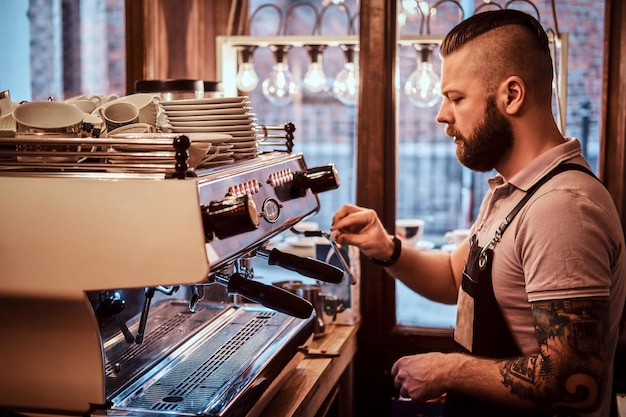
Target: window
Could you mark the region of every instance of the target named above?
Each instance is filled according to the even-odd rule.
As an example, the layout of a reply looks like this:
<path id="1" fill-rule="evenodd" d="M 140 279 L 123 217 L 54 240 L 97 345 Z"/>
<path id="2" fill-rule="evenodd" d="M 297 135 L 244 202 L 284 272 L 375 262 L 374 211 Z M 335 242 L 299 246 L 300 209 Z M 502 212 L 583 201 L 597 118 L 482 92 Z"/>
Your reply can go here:
<path id="1" fill-rule="evenodd" d="M 443 235 L 449 230 L 470 227 L 486 186 L 486 179 L 494 173 L 477 174 L 461 166 L 456 159 L 454 146 L 435 119 L 439 103 L 431 107 L 416 107 L 403 92 L 403 86 L 416 66 L 420 54 L 413 46 L 400 46 L 397 53 L 398 65 L 398 163 L 397 218 L 423 218 L 426 222 L 423 240 L 438 249 L 444 245 Z M 550 1 L 538 0 L 532 3 L 520 1 L 511 6 L 535 15 L 549 31 L 567 32 L 570 44 L 567 71 L 567 103 L 555 103 L 556 117 L 560 106 L 565 106 L 566 134 L 580 138 L 586 156 L 593 168 L 597 170 L 601 89 L 602 45 L 604 1 L 556 1 L 557 23 L 553 19 Z M 358 109 L 343 105 L 329 93 L 312 95 L 302 88 L 291 106 L 275 107 L 264 98 L 260 86 L 249 93 L 260 124 L 281 124 L 289 120 L 296 122 L 296 150 L 303 152 L 311 165 L 335 162 L 343 180 L 339 190 L 320 195 L 323 211 L 314 218 L 324 229 L 328 227 L 333 213 L 341 204 L 354 201 L 355 189 L 355 120 Z M 455 320 L 455 307 L 431 302 L 414 293 L 400 283 L 396 283 L 396 321 L 402 325 L 439 328 L 452 328 Z M 312 18 L 309 7 L 300 7 L 285 24 L 289 31 L 276 33 L 276 14 L 269 8 L 261 12 L 259 8 L 267 2 L 253 0 L 250 4 L 250 15 L 259 10 L 251 25 L 251 34 L 256 36 L 295 35 L 309 34 Z M 424 34 L 443 35 L 461 19 L 458 7 L 451 2 L 438 2 L 439 6 L 428 27 L 423 24 L 419 14 L 409 15 L 402 6 L 397 7 L 404 25 L 400 25 L 399 37 Z M 289 67 L 296 79 L 301 81 L 308 68 L 308 57 L 305 49 L 296 47 L 288 51 Z M 323 53 L 324 69 L 330 84 L 344 62 L 344 57 L 338 48 L 327 48 Z M 340 8 L 330 6 L 321 27 L 323 34 L 335 34 L 346 27 Z M 261 83 L 275 62 L 271 51 L 258 47 L 254 53 L 254 63 Z M 461 1 L 466 17 L 477 8 L 497 7 L 480 1 Z M 296 9 L 297 1 L 272 2 L 283 10 Z M 431 57 L 435 73 L 440 71 L 436 45 Z M 425 1 L 402 1 L 405 7 L 426 5 Z M 355 11 L 356 3 L 346 1 L 347 8 Z M 273 28 L 268 32 L 260 32 L 263 28 Z M 555 51 L 555 61 L 559 60 L 559 52 Z M 324 7 L 314 2 L 318 8 Z"/>
<path id="2" fill-rule="evenodd" d="M 59 101 L 76 95 L 113 94 L 123 95 L 125 91 L 125 37 L 124 0 L 32 0 L 15 2 L 3 2 L 0 7 L 5 23 L 0 31 L 0 38 L 6 58 L 0 65 L 0 90 L 10 90 L 12 101 L 47 100 L 50 96 Z"/>
<path id="3" fill-rule="evenodd" d="M 477 213 L 482 196 L 486 190 L 486 179 L 495 173 L 482 174 L 473 172 L 457 163 L 454 144 L 443 132 L 443 126 L 434 121 L 439 104 L 429 108 L 414 107 L 405 94 L 399 94 L 399 126 L 398 197 L 397 218 L 416 217 L 426 219 L 425 238 L 439 247 L 445 243 L 442 238 L 446 231 L 470 226 Z M 560 70 L 567 71 L 567 102 L 554 104 L 555 117 L 559 120 L 558 105 L 564 106 L 566 111 L 566 135 L 580 138 L 584 153 L 593 169 L 597 170 L 599 143 L 599 123 L 601 99 L 604 1 L 596 0 L 591 2 L 585 1 L 556 2 L 557 22 L 553 19 L 550 1 L 535 1 L 536 9 L 523 0 L 510 5 L 538 17 L 547 32 L 554 32 L 556 27 L 569 36 L 568 67 Z M 455 308 L 426 300 L 408 289 L 402 283 L 396 283 L 396 315 L 399 324 L 426 327 L 454 327 Z M 442 2 L 432 20 L 431 30 L 435 33 L 445 33 L 456 23 L 460 21 L 459 10 L 454 4 Z M 415 67 L 417 58 L 415 48 L 402 48 L 398 54 L 401 88 Z M 400 27 L 400 35 L 406 35 L 422 29 L 420 15 L 409 16 L 405 25 Z M 472 8 L 472 2 L 462 2 L 467 14 Z M 435 52 L 432 59 L 436 70 L 440 62 Z M 555 49 L 554 61 L 558 63 L 560 51 Z M 488 4 L 476 0 L 476 8 Z"/>

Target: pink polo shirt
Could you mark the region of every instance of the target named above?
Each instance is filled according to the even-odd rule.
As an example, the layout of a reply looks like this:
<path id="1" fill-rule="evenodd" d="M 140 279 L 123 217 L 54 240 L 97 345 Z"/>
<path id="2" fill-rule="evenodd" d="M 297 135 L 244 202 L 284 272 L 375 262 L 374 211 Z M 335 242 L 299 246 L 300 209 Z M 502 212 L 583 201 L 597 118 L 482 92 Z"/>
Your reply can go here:
<path id="1" fill-rule="evenodd" d="M 617 343 L 619 323 L 626 293 L 626 255 L 621 223 L 612 198 L 599 181 L 580 171 L 568 171 L 559 174 L 542 186 L 522 209 L 505 232 L 495 249 L 493 267 L 493 285 L 496 298 L 523 354 L 539 352 L 529 302 L 578 297 L 600 296 L 609 297 L 611 316 L 608 347 L 612 357 Z M 479 214 L 473 228 L 477 231 L 480 246 L 485 246 L 492 239 L 497 228 L 530 187 L 549 171 L 563 161 L 588 166 L 581 154 L 580 142 L 570 138 L 566 143 L 553 148 L 539 156 L 507 182 L 499 175 L 489 180 L 490 189 L 482 201 Z M 605 407 L 610 399 L 609 391 L 606 396 Z"/>

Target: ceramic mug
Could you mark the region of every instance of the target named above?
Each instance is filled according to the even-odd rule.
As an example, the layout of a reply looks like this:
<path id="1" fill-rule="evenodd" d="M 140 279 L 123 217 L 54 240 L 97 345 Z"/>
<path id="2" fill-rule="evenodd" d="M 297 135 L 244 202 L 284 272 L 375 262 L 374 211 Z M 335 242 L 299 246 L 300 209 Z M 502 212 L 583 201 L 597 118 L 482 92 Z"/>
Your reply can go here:
<path id="1" fill-rule="evenodd" d="M 116 102 L 126 102 L 134 104 L 139 110 L 139 123 L 146 123 L 154 126 L 156 124 L 157 108 L 153 94 L 145 93 L 136 93 L 116 99 Z"/>
<path id="2" fill-rule="evenodd" d="M 81 128 L 81 134 L 88 137 L 104 137 L 106 133 L 106 125 L 104 121 L 98 116 L 93 114 L 85 114 Z"/>
<path id="3" fill-rule="evenodd" d="M 126 102 L 118 102 L 116 101 L 105 106 L 99 107 L 97 111 L 101 118 L 106 123 L 107 129 L 110 132 L 123 126 L 138 123 L 139 119 L 139 109 L 134 104 Z"/>
<path id="4" fill-rule="evenodd" d="M 5 90 L 0 92 L 0 117 L 4 117 L 12 112 L 12 104 L 9 90 Z"/>
<path id="5" fill-rule="evenodd" d="M 116 94 L 111 94 L 107 95 L 93 95 L 89 97 L 88 96 L 88 100 L 92 101 L 97 105 L 95 106 L 99 107 L 119 98 L 120 97 Z"/>
<path id="6" fill-rule="evenodd" d="M 470 233 L 470 229 L 455 229 L 444 234 L 444 240 L 446 244 L 450 244 L 458 246 L 463 243 Z"/>
<path id="7" fill-rule="evenodd" d="M 420 239 L 423 233 L 425 222 L 423 219 L 411 218 L 407 218 L 405 219 L 398 219 L 396 222 L 396 235 L 404 244 L 408 246 L 415 247 L 417 243 Z"/>

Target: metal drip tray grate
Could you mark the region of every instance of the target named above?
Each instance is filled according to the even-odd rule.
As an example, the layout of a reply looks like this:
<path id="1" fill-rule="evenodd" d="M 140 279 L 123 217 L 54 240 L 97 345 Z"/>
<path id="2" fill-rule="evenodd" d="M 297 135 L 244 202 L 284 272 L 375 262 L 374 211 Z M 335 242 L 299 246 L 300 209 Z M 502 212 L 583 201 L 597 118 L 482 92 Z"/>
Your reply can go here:
<path id="1" fill-rule="evenodd" d="M 128 405 L 132 408 L 136 407 L 162 410 L 193 413 L 198 411 L 198 405 L 206 402 L 211 398 L 232 378 L 235 371 L 243 366 L 265 342 L 265 337 L 254 337 L 263 331 L 268 318 L 260 317 L 252 320 L 240 329 L 212 353 L 210 351 L 212 343 L 208 343 L 198 349 L 182 364 L 178 366 L 156 384 L 149 388 L 142 397 L 136 399 Z"/>
<path id="2" fill-rule="evenodd" d="M 241 404 L 234 406 L 239 398 L 246 397 L 246 406 L 251 406 L 250 392 L 257 391 L 260 383 L 271 380 L 294 355 L 298 346 L 310 336 L 310 321 L 297 319 L 273 311 L 260 308 L 240 308 L 218 332 L 207 332 L 190 346 L 186 345 L 172 355 L 172 360 L 154 369 L 137 382 L 124 398 L 113 399 L 114 410 L 140 410 L 144 413 L 187 414 L 198 414 L 216 416 L 225 415 L 227 408 L 241 409 Z M 228 416 L 237 414 L 231 410 Z"/>
<path id="3" fill-rule="evenodd" d="M 193 315 L 187 311 L 187 304 L 179 302 L 166 302 L 154 307 L 149 319 L 145 338 L 143 344 L 129 344 L 121 341 L 122 335 L 117 335 L 118 342 L 107 349 L 105 368 L 107 385 L 107 390 L 109 394 L 116 392 L 123 384 L 127 384 L 133 378 L 145 371 L 154 363 L 158 362 L 161 358 L 174 350 L 195 333 L 224 313 L 224 309 L 217 306 L 200 306 Z"/>

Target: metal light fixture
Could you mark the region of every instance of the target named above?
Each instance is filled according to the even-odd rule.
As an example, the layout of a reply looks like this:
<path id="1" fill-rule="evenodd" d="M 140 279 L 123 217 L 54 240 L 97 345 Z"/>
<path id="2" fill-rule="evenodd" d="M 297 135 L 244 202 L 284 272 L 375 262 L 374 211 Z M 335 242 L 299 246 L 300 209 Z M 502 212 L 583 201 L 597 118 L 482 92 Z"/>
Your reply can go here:
<path id="1" fill-rule="evenodd" d="M 240 55 L 240 64 L 237 71 L 236 87 L 242 92 L 252 91 L 258 82 L 252 61 L 254 49 L 260 47 L 268 47 L 273 51 L 275 62 L 271 74 L 262 84 L 262 93 L 272 104 L 280 106 L 289 104 L 299 92 L 299 85 L 294 80 L 286 61 L 287 52 L 290 47 L 307 48 L 309 55 L 309 65 L 302 83 L 306 91 L 316 94 L 327 91 L 328 79 L 323 70 L 322 62 L 324 48 L 340 46 L 344 52 L 345 61 L 343 69 L 337 74 L 332 84 L 332 92 L 339 101 L 347 105 L 356 105 L 359 89 L 358 37 L 354 35 L 358 12 L 353 15 L 343 0 L 322 0 L 322 7 L 320 11 L 313 3 L 307 1 L 294 3 L 286 11 L 286 19 L 281 7 L 270 2 L 259 6 L 251 15 L 248 22 L 251 28 L 252 23 L 262 9 L 271 8 L 279 16 L 275 36 L 263 36 L 235 41 Z M 417 68 L 409 77 L 404 86 L 404 92 L 413 105 L 421 108 L 435 106 L 440 100 L 440 78 L 433 68 L 432 57 L 433 51 L 440 39 L 431 35 L 431 19 L 435 18 L 438 9 L 445 4 L 457 7 L 460 21 L 464 20 L 465 12 L 463 7 L 464 1 L 454 0 L 435 0 L 431 2 L 426 0 L 399 0 L 399 21 L 401 28 L 404 19 L 419 19 L 419 35 L 399 36 L 398 45 L 405 46 L 412 45 L 417 51 Z M 287 25 L 295 10 L 305 6 L 312 10 L 315 23 L 311 35 L 288 36 Z M 347 36 L 323 36 L 322 31 L 322 23 L 328 10 L 336 6 L 347 15 Z M 508 8 L 520 2 L 533 8 L 540 21 L 538 8 L 529 0 L 505 0 L 505 5 L 500 5 L 494 0 L 483 0 L 483 4 L 474 8 L 474 14 L 485 7 Z M 567 36 L 562 36 L 558 29 L 554 4 L 552 0 L 556 32 L 548 30 L 554 42 L 567 49 Z M 565 85 L 566 78 L 558 74 L 559 86 Z M 561 115 L 559 102 L 559 116 L 564 120 L 565 114 Z M 556 92 L 560 101 L 560 92 Z"/>

